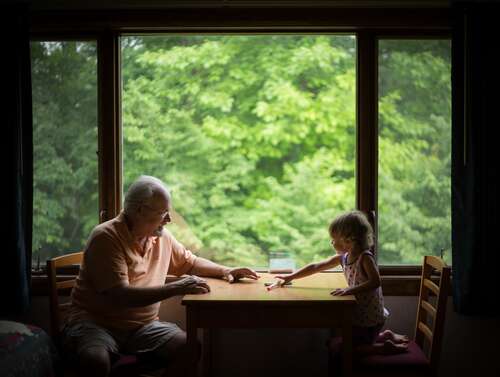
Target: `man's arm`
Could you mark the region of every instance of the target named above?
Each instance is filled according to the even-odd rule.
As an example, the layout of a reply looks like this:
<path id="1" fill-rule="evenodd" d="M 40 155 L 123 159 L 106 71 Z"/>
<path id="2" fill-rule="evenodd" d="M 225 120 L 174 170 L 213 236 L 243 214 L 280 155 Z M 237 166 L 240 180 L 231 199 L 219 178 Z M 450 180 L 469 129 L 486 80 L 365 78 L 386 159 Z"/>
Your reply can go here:
<path id="1" fill-rule="evenodd" d="M 177 295 L 192 294 L 199 294 L 206 293 L 211 290 L 204 280 L 194 276 L 189 276 L 161 286 L 151 287 L 133 287 L 124 283 L 113 287 L 103 292 L 104 295 L 117 305 L 125 307 L 141 307 L 151 305 L 155 303 Z"/>
<path id="2" fill-rule="evenodd" d="M 191 269 L 188 273 L 192 275 L 195 275 L 207 277 L 213 277 L 227 280 L 231 283 L 241 278 L 249 278 L 255 280 L 259 278 L 256 272 L 251 269 L 242 267 L 234 268 L 223 266 L 201 257 L 197 257 Z"/>
<path id="3" fill-rule="evenodd" d="M 201 257 L 196 257 L 196 258 L 192 267 L 188 274 L 193 275 L 208 277 L 221 278 L 225 278 L 229 273 L 231 269 L 229 267 L 223 266 Z"/>

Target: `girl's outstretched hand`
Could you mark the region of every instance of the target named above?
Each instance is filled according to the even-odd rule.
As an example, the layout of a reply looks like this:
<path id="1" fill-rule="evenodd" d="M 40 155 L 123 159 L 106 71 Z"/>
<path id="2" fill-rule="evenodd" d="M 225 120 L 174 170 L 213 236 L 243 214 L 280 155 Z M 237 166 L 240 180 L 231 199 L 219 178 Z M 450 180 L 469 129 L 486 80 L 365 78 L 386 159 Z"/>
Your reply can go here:
<path id="1" fill-rule="evenodd" d="M 350 288 L 338 288 L 330 292 L 331 295 L 337 296 L 350 295 L 351 293 L 351 292 Z"/>

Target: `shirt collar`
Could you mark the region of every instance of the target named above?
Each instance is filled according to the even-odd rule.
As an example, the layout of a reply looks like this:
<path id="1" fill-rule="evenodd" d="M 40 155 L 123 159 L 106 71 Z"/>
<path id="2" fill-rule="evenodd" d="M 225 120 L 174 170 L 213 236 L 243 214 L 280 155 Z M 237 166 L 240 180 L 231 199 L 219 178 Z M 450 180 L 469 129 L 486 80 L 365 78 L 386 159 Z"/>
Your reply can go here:
<path id="1" fill-rule="evenodd" d="M 121 237 L 126 240 L 133 245 L 137 244 L 137 242 L 133 236 L 130 230 L 130 223 L 123 211 L 122 210 L 116 218 L 117 224 L 117 229 Z M 149 236 L 148 239 L 147 244 L 154 245 L 157 241 L 159 237 L 157 236 Z"/>

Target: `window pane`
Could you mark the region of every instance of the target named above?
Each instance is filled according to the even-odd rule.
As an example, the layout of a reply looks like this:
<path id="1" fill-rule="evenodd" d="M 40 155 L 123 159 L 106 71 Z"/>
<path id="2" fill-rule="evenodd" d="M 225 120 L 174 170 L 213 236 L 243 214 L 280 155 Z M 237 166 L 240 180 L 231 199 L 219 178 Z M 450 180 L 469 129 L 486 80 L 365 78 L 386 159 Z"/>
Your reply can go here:
<path id="1" fill-rule="evenodd" d="M 97 148 L 97 59 L 95 42 L 35 42 L 31 42 L 32 70 L 34 169 L 33 259 L 33 263 L 37 263 L 39 256 L 42 263 L 49 257 L 82 250 L 91 228 L 98 222 Z"/>
<path id="2" fill-rule="evenodd" d="M 351 36 L 275 36 L 271 35 L 207 36 L 175 36 L 129 37 L 122 39 L 124 189 L 141 174 L 157 175 L 171 187 L 175 211 L 173 224 L 167 226 L 177 238 L 197 254 L 228 265 L 249 265 L 267 267 L 271 253 L 279 260 L 274 265 L 300 265 L 332 254 L 327 229 L 330 220 L 339 212 L 355 207 L 355 38 Z"/>
<path id="3" fill-rule="evenodd" d="M 423 255 L 439 255 L 441 248 L 445 250 L 446 261 L 451 262 L 451 65 L 450 61 L 451 45 L 449 40 L 381 40 L 379 44 L 379 240 L 379 264 L 421 264 Z"/>

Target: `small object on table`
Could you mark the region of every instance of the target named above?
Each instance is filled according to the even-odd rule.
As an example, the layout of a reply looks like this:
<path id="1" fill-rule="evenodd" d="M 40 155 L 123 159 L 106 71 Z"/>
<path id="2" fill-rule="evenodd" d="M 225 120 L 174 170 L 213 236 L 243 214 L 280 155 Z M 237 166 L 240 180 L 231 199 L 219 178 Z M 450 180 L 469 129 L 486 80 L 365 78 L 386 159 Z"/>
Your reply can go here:
<path id="1" fill-rule="evenodd" d="M 282 279 L 276 279 L 276 281 L 272 282 L 266 282 L 265 285 L 268 291 L 269 291 L 276 288 L 281 287 L 285 285 L 289 285 L 293 284 L 290 282 L 292 281 L 286 282 Z"/>

